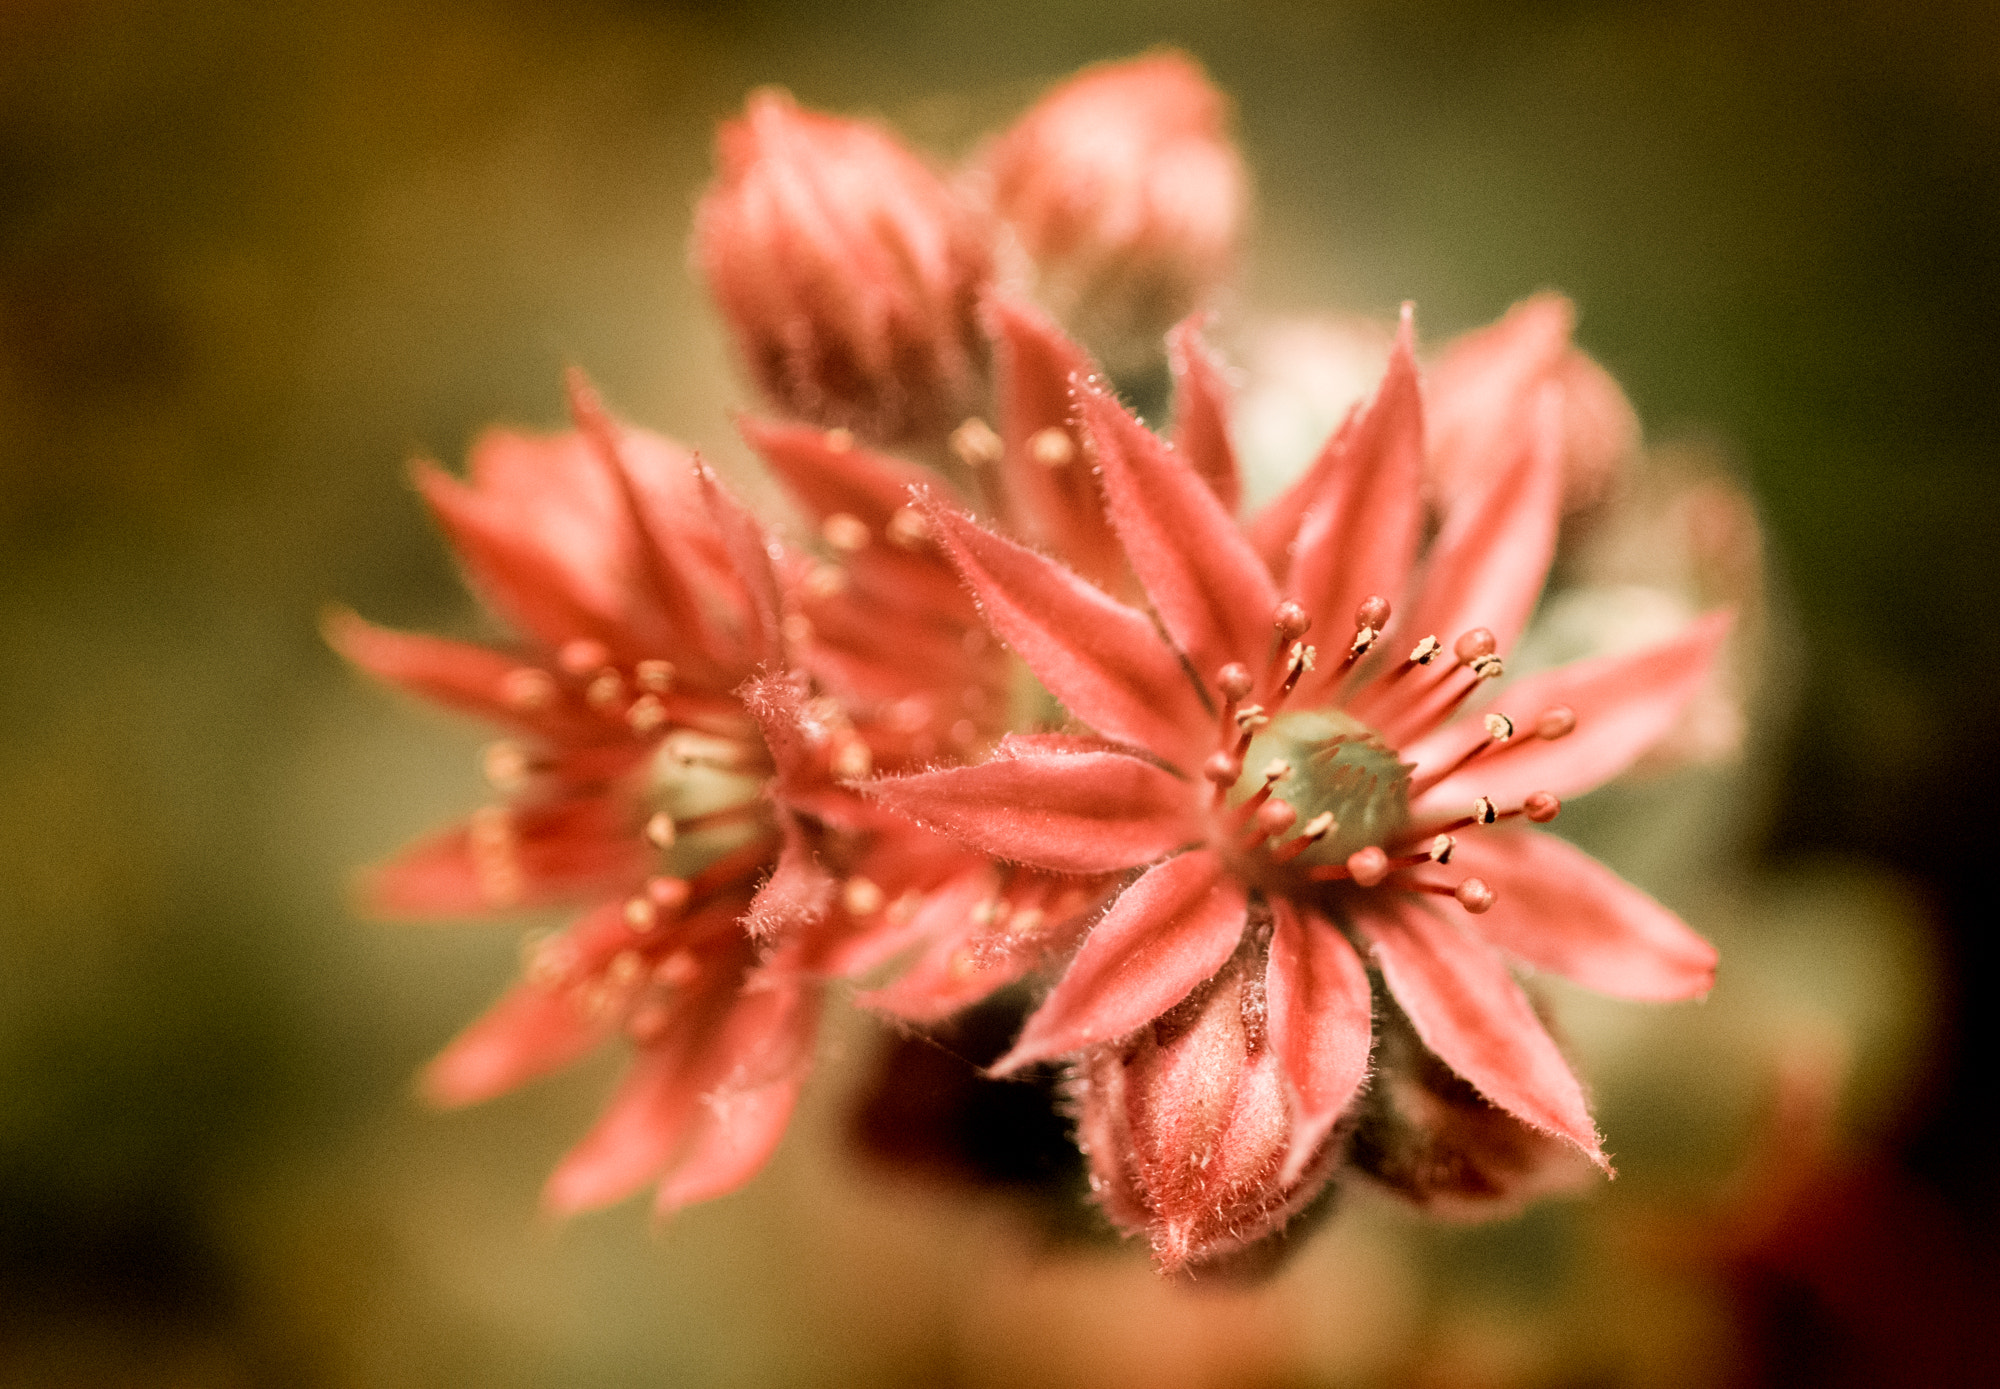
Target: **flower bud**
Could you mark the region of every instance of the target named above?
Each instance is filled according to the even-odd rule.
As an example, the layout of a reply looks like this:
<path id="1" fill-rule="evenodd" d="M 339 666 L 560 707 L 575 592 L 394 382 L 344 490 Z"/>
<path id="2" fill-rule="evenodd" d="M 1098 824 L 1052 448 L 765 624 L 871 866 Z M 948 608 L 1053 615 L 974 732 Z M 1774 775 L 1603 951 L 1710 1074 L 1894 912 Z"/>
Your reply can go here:
<path id="1" fill-rule="evenodd" d="M 766 396 L 784 412 L 821 426 L 844 428 L 880 444 L 944 435 L 977 407 L 985 385 L 986 344 L 977 324 L 977 306 L 991 278 L 990 237 L 980 218 L 916 157 L 876 126 L 801 110 L 781 91 L 754 93 L 742 118 L 722 125 L 717 140 L 719 175 L 696 211 L 694 258 L 735 337 L 742 359 Z"/>
<path id="2" fill-rule="evenodd" d="M 1562 388 L 1564 511 L 1578 513 L 1601 500 L 1638 451 L 1641 427 L 1623 390 L 1604 368 L 1569 342 L 1574 313 L 1567 300 L 1551 293 L 1517 304 L 1498 322 L 1462 335 L 1448 345 L 1430 372 L 1426 397 L 1429 483 L 1440 498 L 1472 486 L 1511 462 L 1539 387 L 1552 382 Z"/>
<path id="3" fill-rule="evenodd" d="M 1093 1193 L 1113 1223 L 1128 1234 L 1147 1234 L 1162 1272 L 1238 1260 L 1249 1247 L 1281 1228 L 1325 1186 L 1335 1145 L 1329 1144 L 1290 1185 L 1280 1180 L 1292 1137 L 1292 1117 L 1276 1049 L 1267 1043 L 1262 982 L 1245 968 L 1240 956 L 1184 1001 L 1120 1046 L 1102 1048 L 1084 1057 L 1072 1075 L 1079 1139 L 1090 1161 Z"/>
<path id="4" fill-rule="evenodd" d="M 1247 180 L 1236 149 L 1225 133 L 1228 105 L 1190 58 L 1175 52 L 1089 68 L 1048 94 L 996 142 L 987 159 L 995 208 L 1012 226 L 1038 273 L 1040 294 L 1049 307 L 1112 368 L 1157 354 L 1160 334 L 1206 299 L 1229 269 L 1245 217 Z"/>

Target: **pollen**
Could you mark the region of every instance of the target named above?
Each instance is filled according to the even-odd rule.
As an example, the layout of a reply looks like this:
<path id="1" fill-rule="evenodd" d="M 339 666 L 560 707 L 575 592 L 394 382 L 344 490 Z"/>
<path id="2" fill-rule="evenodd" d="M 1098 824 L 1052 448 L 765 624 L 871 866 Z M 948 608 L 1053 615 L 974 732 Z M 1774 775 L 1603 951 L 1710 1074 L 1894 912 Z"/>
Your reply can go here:
<path id="1" fill-rule="evenodd" d="M 1497 820 L 1498 814 L 1494 803 L 1490 798 L 1482 796 L 1475 801 L 1471 814 L 1475 823 L 1482 825 L 1491 825 Z"/>
<path id="2" fill-rule="evenodd" d="M 1427 635 L 1417 643 L 1410 653 L 1409 661 L 1418 665 L 1428 666 L 1443 650 L 1442 643 L 1433 635 Z"/>
<path id="3" fill-rule="evenodd" d="M 1515 727 L 1511 719 L 1502 713 L 1495 712 L 1485 715 L 1484 725 L 1490 738 L 1499 742 L 1504 742 L 1514 737 Z"/>
<path id="4" fill-rule="evenodd" d="M 1431 860 L 1441 865 L 1449 863 L 1456 845 L 1454 837 L 1448 834 L 1439 834 L 1433 840 L 1427 852 Z"/>
<path id="5" fill-rule="evenodd" d="M 1049 426 L 1038 431 L 1029 438 L 1027 445 L 1029 457 L 1039 465 L 1052 470 L 1066 467 L 1075 457 L 1075 446 L 1067 431 L 1059 426 Z"/>

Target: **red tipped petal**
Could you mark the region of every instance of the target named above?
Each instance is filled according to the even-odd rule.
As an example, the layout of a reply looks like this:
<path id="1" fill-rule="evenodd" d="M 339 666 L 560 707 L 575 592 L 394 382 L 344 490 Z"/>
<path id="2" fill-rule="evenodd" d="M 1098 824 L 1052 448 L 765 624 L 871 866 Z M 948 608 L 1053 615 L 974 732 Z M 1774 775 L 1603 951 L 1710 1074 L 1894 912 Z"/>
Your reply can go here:
<path id="1" fill-rule="evenodd" d="M 503 1094 L 526 1082 L 568 1066 L 598 1046 L 612 1030 L 610 1017 L 591 1017 L 574 993 L 524 983 L 514 988 L 454 1040 L 425 1069 L 421 1083 L 424 1096 L 434 1104 L 453 1107 L 477 1103 Z"/>
<path id="2" fill-rule="evenodd" d="M 1524 994 L 1496 953 L 1417 899 L 1391 891 L 1375 894 L 1358 923 L 1372 941 L 1385 982 L 1427 1047 L 1492 1102 L 1529 1125 L 1565 1138 L 1609 1172 L 1581 1087 Z"/>
<path id="3" fill-rule="evenodd" d="M 1192 316 L 1176 326 L 1168 336 L 1169 361 L 1174 383 L 1174 446 L 1210 487 L 1225 510 L 1234 515 L 1241 501 L 1241 483 L 1236 456 L 1227 432 L 1229 393 L 1222 369 L 1200 338 L 1202 315 Z"/>
<path id="4" fill-rule="evenodd" d="M 1202 836 L 1189 785 L 1147 761 L 1117 752 L 1011 756 L 977 765 L 876 780 L 863 788 L 889 810 L 1000 858 L 1066 873 L 1108 872 L 1152 862 Z"/>
<path id="5" fill-rule="evenodd" d="M 1584 793 L 1616 776 L 1671 731 L 1684 709 L 1700 690 L 1732 626 L 1735 614 L 1723 610 L 1705 615 L 1665 642 L 1637 651 L 1581 661 L 1511 683 L 1493 706 L 1510 714 L 1520 731 L 1507 743 L 1482 754 L 1467 767 L 1448 776 L 1417 799 L 1412 813 L 1421 816 L 1451 811 L 1483 794 L 1508 805 L 1539 789 L 1564 797 Z M 1483 715 L 1476 715 L 1430 735 L 1407 750 L 1419 767 L 1447 765 L 1484 739 Z M 1533 736 L 1536 722 L 1544 711 L 1560 704 L 1575 712 L 1575 730 L 1553 741 Z"/>
<path id="6" fill-rule="evenodd" d="M 1197 755 L 1213 737 L 1211 721 L 1180 661 L 1146 615 L 1111 598 L 1055 562 L 988 531 L 943 506 L 929 508 L 935 529 L 979 600 L 989 624 L 1072 713 L 1109 738 L 1148 749 L 1178 765 Z"/>
<path id="7" fill-rule="evenodd" d="M 1198 849 L 1155 866 L 1125 890 L 1092 929 L 1060 982 L 1027 1022 L 1014 1048 L 991 1068 L 1001 1076 L 1033 1063 L 1126 1035 L 1174 1005 L 1230 958 L 1240 939 L 1247 917 L 1246 890 L 1213 852 Z"/>
<path id="8" fill-rule="evenodd" d="M 1401 594 L 1416 552 L 1422 516 L 1420 487 L 1423 456 L 1423 417 L 1408 313 L 1373 401 L 1327 445 L 1332 464 L 1297 533 L 1284 590 L 1304 605 L 1331 644 L 1352 632 L 1356 608 L 1371 595 L 1394 599 Z M 1328 659 L 1317 676 L 1308 676 L 1298 699 L 1303 702 L 1336 678 L 1342 663 Z"/>
<path id="9" fill-rule="evenodd" d="M 1277 1051 L 1294 1108 L 1292 1141 L 1280 1179 L 1284 1185 L 1298 1179 L 1366 1079 L 1372 1036 L 1371 995 L 1365 967 L 1344 937 L 1317 914 L 1299 914 L 1285 898 L 1271 900 L 1275 923 L 1265 984 L 1271 1042 Z"/>
<path id="10" fill-rule="evenodd" d="M 1125 560 L 1105 513 L 1102 491 L 1072 420 L 1071 381 L 1091 376 L 1096 367 L 1082 350 L 1035 310 L 998 298 L 988 308 L 1000 347 L 1004 486 L 1013 529 L 1049 546 L 1077 571 L 1104 588 L 1115 591 L 1125 584 Z"/>
<path id="11" fill-rule="evenodd" d="M 1474 932 L 1533 967 L 1559 974 L 1601 992 L 1635 999 L 1669 1001 L 1701 996 L 1713 986 L 1717 959 L 1716 949 L 1688 928 L 1678 916 L 1578 849 L 1550 834 L 1522 832 L 1463 836 L 1454 853 L 1453 866 L 1485 881 L 1495 891 L 1495 903 L 1470 923 Z"/>
<path id="12" fill-rule="evenodd" d="M 525 666 L 518 658 L 480 646 L 379 627 L 344 609 L 331 609 L 321 621 L 324 638 L 341 655 L 376 678 L 447 707 L 531 732 L 548 731 L 550 714 L 525 712 L 506 697 L 508 678 Z"/>
<path id="13" fill-rule="evenodd" d="M 1244 660 L 1260 667 L 1271 649 L 1273 615 L 1280 599 L 1268 571 L 1239 528 L 1199 476 L 1100 386 L 1082 383 L 1077 401 L 1104 480 L 1109 512 L 1128 559 L 1169 634 L 1179 643 L 1199 677 L 1207 681 L 1225 663 Z"/>

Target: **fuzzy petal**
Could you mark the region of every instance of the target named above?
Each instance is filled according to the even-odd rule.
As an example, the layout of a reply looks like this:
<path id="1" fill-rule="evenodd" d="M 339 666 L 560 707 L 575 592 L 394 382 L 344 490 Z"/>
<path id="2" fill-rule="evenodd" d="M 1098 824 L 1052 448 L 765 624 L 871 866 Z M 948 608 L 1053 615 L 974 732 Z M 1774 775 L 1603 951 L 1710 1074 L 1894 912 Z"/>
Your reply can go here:
<path id="1" fill-rule="evenodd" d="M 1714 947 L 1690 930 L 1678 916 L 1567 842 L 1548 834 L 1523 830 L 1464 836 L 1454 854 L 1453 866 L 1484 880 L 1496 893 L 1495 905 L 1471 922 L 1475 933 L 1533 967 L 1562 975 L 1584 986 L 1624 998 L 1665 1001 L 1699 997 L 1713 986 L 1717 957 Z"/>
<path id="2" fill-rule="evenodd" d="M 1415 897 L 1390 891 L 1373 894 L 1359 924 L 1372 942 L 1385 981 L 1426 1047 L 1492 1102 L 1529 1125 L 1565 1137 L 1601 1168 L 1610 1171 L 1580 1086 L 1525 995 L 1495 952 Z"/>
<path id="3" fill-rule="evenodd" d="M 979 601 L 989 624 L 1072 713 L 1108 738 L 1145 748 L 1183 767 L 1212 738 L 1211 721 L 1181 663 L 1146 616 L 1108 596 L 1057 563 L 982 528 L 947 508 L 931 507 L 934 527 Z"/>
<path id="4" fill-rule="evenodd" d="M 758 520 L 707 465 L 698 465 L 697 476 L 716 528 L 720 532 L 733 569 L 745 595 L 743 646 L 747 661 L 752 665 L 779 661 L 783 652 L 779 624 L 781 602 L 779 585 L 772 563 L 772 543 Z"/>
<path id="5" fill-rule="evenodd" d="M 1284 590 L 1303 604 L 1330 645 L 1353 631 L 1355 610 L 1369 596 L 1399 599 L 1414 559 L 1422 516 L 1420 490 L 1423 455 L 1423 415 L 1412 345 L 1411 318 L 1407 311 L 1377 394 L 1349 430 L 1343 430 L 1329 445 L 1336 461 L 1299 529 Z M 1335 678 L 1341 662 L 1329 659 L 1298 697 L 1302 704 Z"/>
<path id="6" fill-rule="evenodd" d="M 737 419 L 739 431 L 817 521 L 843 512 L 878 532 L 897 511 L 908 504 L 913 489 L 936 483 L 935 474 L 897 458 L 855 445 L 850 439 L 807 425 L 765 422 L 747 416 Z"/>
<path id="7" fill-rule="evenodd" d="M 616 1203 L 658 1177 L 672 1159 L 698 1116 L 701 1078 L 689 1063 L 693 1030 L 681 1026 L 665 1042 L 639 1050 L 608 1106 L 588 1135 L 561 1162 L 544 1185 L 543 1201 L 550 1211 L 568 1214 Z"/>
<path id="8" fill-rule="evenodd" d="M 376 678 L 451 709 L 534 733 L 549 731 L 551 715 L 524 712 L 505 698 L 506 679 L 527 664 L 505 653 L 475 645 L 379 627 L 345 609 L 329 609 L 321 620 L 325 640 L 340 654 Z"/>
<path id="9" fill-rule="evenodd" d="M 1416 817 L 1454 812 L 1483 794 L 1510 806 L 1537 789 L 1565 797 L 1587 792 L 1617 776 L 1670 731 L 1703 684 L 1733 624 L 1734 612 L 1722 610 L 1707 614 L 1667 641 L 1636 651 L 1582 661 L 1525 678 L 1506 687 L 1493 706 L 1511 715 L 1520 731 L 1505 744 L 1490 750 L 1419 795 L 1411 811 Z M 1481 714 L 1435 732 L 1406 750 L 1420 768 L 1448 765 L 1485 739 Z M 1577 717 L 1574 731 L 1554 741 L 1534 737 L 1533 730 L 1541 714 L 1556 704 L 1570 707 Z"/>
<path id="10" fill-rule="evenodd" d="M 1069 874 L 1107 872 L 1149 863 L 1199 838 L 1202 832 L 1188 784 L 1150 763 L 1119 752 L 1019 756 L 866 783 L 864 790 L 891 811 L 997 857 Z"/>
<path id="11" fill-rule="evenodd" d="M 1196 314 L 1178 324 L 1168 335 L 1169 362 L 1174 384 L 1174 447 L 1205 480 L 1227 513 L 1235 514 L 1241 501 L 1241 483 L 1237 459 L 1226 426 L 1230 394 L 1221 367 L 1199 337 L 1203 315 Z"/>
<path id="12" fill-rule="evenodd" d="M 530 983 L 516 986 L 446 1047 L 425 1069 L 420 1084 L 424 1098 L 439 1106 L 454 1107 L 481 1102 L 507 1092 L 528 1081 L 566 1067 L 599 1045 L 612 1031 L 609 1018 L 590 1016 L 574 993 Z"/>
<path id="13" fill-rule="evenodd" d="M 1079 408 L 1103 477 L 1109 512 L 1128 559 L 1166 629 L 1189 658 L 1198 677 L 1206 682 L 1226 663 L 1243 660 L 1258 670 L 1267 662 L 1273 640 L 1272 619 L 1280 598 L 1268 571 L 1245 536 L 1200 476 L 1099 385 L 1085 384 L 1078 389 Z"/>
<path id="14" fill-rule="evenodd" d="M 1078 572 L 1105 589 L 1115 591 L 1126 585 L 1124 557 L 1105 514 L 1102 490 L 1072 420 L 1072 382 L 1093 376 L 1095 367 L 1086 354 L 1037 311 L 1006 299 L 995 299 L 988 310 L 1000 347 L 1004 486 L 1014 529 L 1048 546 Z M 1035 441 L 1047 431 L 1058 431 L 1068 450 L 1062 461 L 1054 464 L 1039 457 Z"/>
<path id="15" fill-rule="evenodd" d="M 1215 973 L 1236 949 L 1247 919 L 1246 890 L 1212 851 L 1196 850 L 1158 864 L 1125 890 L 1093 928 L 1056 988 L 1028 1020 L 1014 1048 L 991 1067 L 994 1074 L 1005 1075 L 1030 1064 L 1128 1034 L 1182 1000 L 1192 988 Z"/>
<path id="16" fill-rule="evenodd" d="M 1303 1172 L 1367 1077 L 1371 1043 L 1371 996 L 1366 970 L 1349 942 L 1325 920 L 1310 912 L 1302 915 L 1284 898 L 1271 901 L 1275 923 L 1265 984 L 1271 1043 L 1276 1048 L 1293 1105 L 1292 1138 L 1279 1182 L 1290 1185 Z"/>

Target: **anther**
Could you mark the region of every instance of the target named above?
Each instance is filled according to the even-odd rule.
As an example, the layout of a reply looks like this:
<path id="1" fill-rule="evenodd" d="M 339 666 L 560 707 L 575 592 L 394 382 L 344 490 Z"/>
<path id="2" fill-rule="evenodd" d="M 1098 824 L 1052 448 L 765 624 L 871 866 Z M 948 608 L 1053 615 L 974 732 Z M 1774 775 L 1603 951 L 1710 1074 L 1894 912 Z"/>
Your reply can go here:
<path id="1" fill-rule="evenodd" d="M 605 666 L 609 659 L 609 652 L 601 642 L 587 639 L 577 639 L 563 644 L 558 653 L 558 664 L 572 676 L 581 677 Z"/>
<path id="2" fill-rule="evenodd" d="M 1427 635 L 1416 644 L 1408 658 L 1411 663 L 1427 667 L 1443 650 L 1442 643 L 1433 635 Z"/>
<path id="3" fill-rule="evenodd" d="M 885 534 L 892 545 L 904 550 L 918 550 L 930 539 L 929 523 L 922 512 L 911 506 L 903 506 L 893 513 L 885 528 Z"/>
<path id="4" fill-rule="evenodd" d="M 981 418 L 974 416 L 966 419 L 951 433 L 948 443 L 954 454 L 969 467 L 976 469 L 996 466 L 1004 457 L 1004 445 L 999 435 Z"/>
<path id="5" fill-rule="evenodd" d="M 1007 923 L 1007 931 L 1018 937 L 1032 936 L 1044 924 L 1045 914 L 1041 908 L 1030 907 L 1014 913 Z"/>
<path id="6" fill-rule="evenodd" d="M 672 689 L 675 674 L 675 669 L 671 662 L 655 659 L 639 661 L 634 670 L 635 682 L 641 690 L 655 694 L 666 694 Z"/>
<path id="7" fill-rule="evenodd" d="M 1270 722 L 1270 718 L 1260 705 L 1244 705 L 1235 715 L 1235 723 L 1238 729 L 1246 733 L 1262 728 Z"/>
<path id="8" fill-rule="evenodd" d="M 666 706 L 656 695 L 648 694 L 634 702 L 627 712 L 627 721 L 636 733 L 643 735 L 649 734 L 667 722 L 669 717 Z"/>
<path id="9" fill-rule="evenodd" d="M 661 960 L 654 968 L 652 977 L 655 983 L 671 988 L 680 987 L 692 982 L 701 972 L 698 960 L 690 951 L 684 949 L 675 952 Z"/>
<path id="10" fill-rule="evenodd" d="M 1217 751 L 1209 756 L 1203 766 L 1203 776 L 1217 785 L 1218 789 L 1232 786 L 1240 778 L 1242 771 L 1242 761 L 1225 751 Z"/>
<path id="11" fill-rule="evenodd" d="M 827 516 L 821 524 L 821 533 L 827 544 L 837 551 L 852 553 L 866 548 L 870 540 L 870 532 L 868 526 L 856 516 L 846 512 L 836 512 Z"/>
<path id="12" fill-rule="evenodd" d="M 1260 837 L 1275 837 L 1290 829 L 1297 822 L 1297 811 L 1290 803 L 1280 799 L 1270 799 L 1258 808 L 1253 820 Z"/>
<path id="13" fill-rule="evenodd" d="M 1034 462 L 1052 470 L 1067 466 L 1075 457 L 1075 446 L 1066 430 L 1058 426 L 1048 426 L 1031 435 L 1027 444 L 1029 456 Z"/>
<path id="14" fill-rule="evenodd" d="M 1512 738 L 1516 729 L 1513 723 L 1506 715 L 1496 712 L 1485 714 L 1484 724 L 1490 738 L 1499 742 L 1504 742 Z"/>
<path id="15" fill-rule="evenodd" d="M 1504 664 L 1501 658 L 1496 655 L 1483 655 L 1475 658 L 1467 664 L 1476 679 L 1498 679 L 1504 674 Z"/>
<path id="16" fill-rule="evenodd" d="M 673 848 L 677 836 L 676 825 L 672 816 L 664 810 L 651 815 L 644 828 L 644 837 L 656 848 L 664 851 Z"/>
<path id="17" fill-rule="evenodd" d="M 531 712 L 546 708 L 554 701 L 557 693 L 556 680 L 546 671 L 531 667 L 524 667 L 509 672 L 501 681 L 501 696 L 509 706 L 518 710 Z"/>
<path id="18" fill-rule="evenodd" d="M 658 910 L 655 904 L 646 896 L 633 896 L 626 901 L 623 908 L 623 917 L 628 927 L 634 931 L 643 933 L 651 930 L 657 922 Z"/>
<path id="19" fill-rule="evenodd" d="M 1545 710 L 1538 718 L 1535 731 L 1538 737 L 1545 740 L 1555 740 L 1566 736 L 1575 729 L 1577 719 L 1573 709 L 1565 705 L 1555 705 Z"/>
<path id="20" fill-rule="evenodd" d="M 1249 667 L 1239 662 L 1232 662 L 1221 667 L 1216 676 L 1217 688 L 1226 701 L 1239 701 L 1249 694 L 1254 684 L 1254 676 Z"/>
<path id="21" fill-rule="evenodd" d="M 872 769 L 872 754 L 866 742 L 857 737 L 850 737 L 839 743 L 829 760 L 829 771 L 838 780 L 857 780 L 867 777 Z"/>
<path id="22" fill-rule="evenodd" d="M 685 907 L 691 897 L 691 888 L 686 879 L 661 875 L 648 878 L 645 887 L 646 895 L 661 915 L 675 915 Z"/>
<path id="23" fill-rule="evenodd" d="M 512 794 L 520 790 L 527 782 L 532 766 L 529 756 L 519 745 L 510 741 L 500 741 L 487 746 L 482 755 L 482 771 L 489 784 L 503 794 Z"/>
<path id="24" fill-rule="evenodd" d="M 785 640 L 795 646 L 804 644 L 812 638 L 814 630 L 811 620 L 803 614 L 795 612 L 785 615 L 780 622 L 780 630 Z"/>
<path id="25" fill-rule="evenodd" d="M 1355 619 L 1357 628 L 1374 629 L 1378 631 L 1387 625 L 1392 611 L 1390 603 L 1379 595 L 1374 595 L 1363 600 L 1356 610 Z"/>
<path id="26" fill-rule="evenodd" d="M 1456 842 L 1454 837 L 1448 834 L 1439 834 L 1433 840 L 1427 853 L 1431 860 L 1441 865 L 1449 864 Z"/>
<path id="27" fill-rule="evenodd" d="M 842 891 L 842 904 L 849 915 L 857 918 L 869 916 L 880 910 L 884 904 L 885 894 L 877 884 L 865 877 L 856 876 L 847 880 Z"/>
<path id="28" fill-rule="evenodd" d="M 606 669 L 592 680 L 586 691 L 586 701 L 599 712 L 611 712 L 624 701 L 624 683 L 622 677 L 614 670 Z"/>
<path id="29" fill-rule="evenodd" d="M 1497 648 L 1497 640 L 1491 630 L 1477 626 L 1460 635 L 1453 647 L 1454 654 L 1460 665 L 1470 665 L 1482 658 L 1492 656 Z"/>
<path id="30" fill-rule="evenodd" d="M 1350 876 L 1359 887 L 1371 888 L 1380 884 L 1388 874 L 1390 867 L 1386 853 L 1378 846 L 1369 846 L 1352 853 L 1345 862 Z"/>
<path id="31" fill-rule="evenodd" d="M 1294 601 L 1288 600 L 1281 603 L 1275 611 L 1273 620 L 1281 641 L 1290 641 L 1304 635 L 1312 625 L 1310 616 L 1301 605 Z"/>
<path id="32" fill-rule="evenodd" d="M 1294 768 L 1282 758 L 1273 758 L 1263 769 L 1262 776 L 1267 785 L 1274 784 L 1291 776 Z"/>
<path id="33" fill-rule="evenodd" d="M 1300 839 L 1306 841 L 1318 841 L 1337 827 L 1337 819 L 1331 811 L 1322 811 L 1307 821 L 1301 830 Z"/>
<path id="34" fill-rule="evenodd" d="M 837 564 L 815 564 L 806 575 L 803 586 L 808 597 L 824 600 L 834 597 L 846 589 L 849 581 L 846 571 Z"/>
<path id="35" fill-rule="evenodd" d="M 1472 818 L 1475 823 L 1481 825 L 1492 825 L 1499 816 L 1494 803 L 1490 798 L 1482 796 L 1476 800 L 1472 809 Z"/>
<path id="36" fill-rule="evenodd" d="M 1489 910 L 1496 900 L 1493 890 L 1480 878 L 1468 877 L 1460 882 L 1453 891 L 1455 898 L 1470 913 L 1481 914 Z"/>
<path id="37" fill-rule="evenodd" d="M 1523 810 L 1528 819 L 1536 823 L 1547 823 L 1557 817 L 1561 807 L 1560 799 L 1546 789 L 1530 793 L 1524 800 Z"/>
<path id="38" fill-rule="evenodd" d="M 1294 641 L 1288 654 L 1285 688 L 1290 689 L 1306 671 L 1313 669 L 1316 661 L 1317 651 L 1314 646 Z"/>

